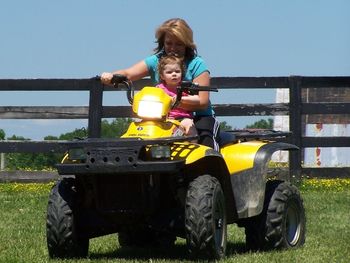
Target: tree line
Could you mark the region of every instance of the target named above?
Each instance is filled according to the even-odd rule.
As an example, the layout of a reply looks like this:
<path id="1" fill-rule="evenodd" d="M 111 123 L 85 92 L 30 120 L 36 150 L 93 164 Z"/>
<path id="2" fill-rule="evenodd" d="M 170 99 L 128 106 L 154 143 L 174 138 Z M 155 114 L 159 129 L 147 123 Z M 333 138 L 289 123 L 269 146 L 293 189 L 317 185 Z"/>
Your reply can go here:
<path id="1" fill-rule="evenodd" d="M 62 154 L 50 153 L 7 153 L 2 159 L 5 163 L 6 170 L 50 170 L 54 169 L 56 164 L 60 162 L 62 158 Z M 101 127 L 101 137 L 106 138 L 119 138 L 127 129 L 132 120 L 131 118 L 118 118 L 111 121 L 106 120 L 102 120 Z M 71 140 L 79 138 L 87 138 L 88 135 L 86 126 L 80 129 L 76 129 L 71 132 L 65 133 L 57 137 L 49 135 L 43 138 L 45 140 Z M 273 119 L 264 120 L 263 119 L 256 122 L 251 125 L 248 125 L 244 128 L 249 128 L 272 129 L 273 125 Z M 14 135 L 6 138 L 6 135 L 3 129 L 0 129 L 0 140 L 31 140 L 20 136 Z M 222 121 L 220 124 L 220 130 L 232 130 L 232 128 L 226 121 Z"/>

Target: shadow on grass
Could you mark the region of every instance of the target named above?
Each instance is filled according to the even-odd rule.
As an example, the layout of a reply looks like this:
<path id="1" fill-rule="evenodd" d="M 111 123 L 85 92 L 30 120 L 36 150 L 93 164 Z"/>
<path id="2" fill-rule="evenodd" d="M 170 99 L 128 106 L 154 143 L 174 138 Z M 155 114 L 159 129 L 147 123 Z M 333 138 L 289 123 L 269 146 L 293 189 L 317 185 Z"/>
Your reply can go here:
<path id="1" fill-rule="evenodd" d="M 119 248 L 114 251 L 106 253 L 90 253 L 89 258 L 92 259 L 113 259 L 136 260 L 144 260 L 155 259 L 162 260 L 160 259 L 169 260 L 194 260 L 189 255 L 185 244 L 176 244 L 175 246 L 167 248 L 157 248 L 153 247 L 141 248 Z M 248 253 L 248 250 L 246 248 L 245 243 L 232 243 L 228 242 L 227 247 L 226 253 L 226 257 L 230 257 L 236 254 L 241 254 Z"/>

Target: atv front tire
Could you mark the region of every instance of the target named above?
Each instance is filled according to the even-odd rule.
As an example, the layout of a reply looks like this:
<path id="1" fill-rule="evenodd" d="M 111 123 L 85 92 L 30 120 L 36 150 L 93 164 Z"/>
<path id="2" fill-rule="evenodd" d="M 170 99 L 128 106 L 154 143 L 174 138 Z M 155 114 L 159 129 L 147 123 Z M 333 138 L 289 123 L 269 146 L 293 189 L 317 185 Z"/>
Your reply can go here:
<path id="1" fill-rule="evenodd" d="M 191 256 L 199 258 L 219 259 L 225 257 L 227 238 L 227 230 L 226 209 L 223 191 L 220 183 L 216 178 L 209 175 L 205 175 L 198 177 L 191 182 L 187 191 L 185 214 L 185 228 L 187 245 Z"/>
<path id="2" fill-rule="evenodd" d="M 86 257 L 88 254 L 89 239 L 80 237 L 76 227 L 75 216 L 76 210 L 75 212 L 76 196 L 74 180 L 73 178 L 67 178 L 60 181 L 52 188 L 48 202 L 47 213 L 47 245 L 50 258 L 69 258 Z"/>

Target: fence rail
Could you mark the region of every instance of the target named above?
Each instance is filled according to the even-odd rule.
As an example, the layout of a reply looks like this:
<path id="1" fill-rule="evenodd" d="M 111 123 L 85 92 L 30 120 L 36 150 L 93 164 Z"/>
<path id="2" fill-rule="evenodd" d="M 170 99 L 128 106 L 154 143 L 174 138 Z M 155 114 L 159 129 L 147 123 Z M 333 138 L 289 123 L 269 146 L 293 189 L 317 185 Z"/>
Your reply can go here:
<path id="1" fill-rule="evenodd" d="M 350 89 L 350 76 L 329 77 L 325 76 L 319 77 L 290 76 L 288 77 L 213 77 L 211 81 L 212 86 L 216 87 L 224 92 L 228 89 L 273 89 L 282 88 L 289 89 L 290 98 L 289 103 L 259 104 L 213 104 L 217 116 L 271 116 L 288 115 L 290 131 L 293 135 L 287 140 L 303 149 L 309 147 L 350 147 L 350 137 L 308 137 L 303 134 L 302 115 L 325 114 L 349 114 L 350 120 L 350 102 L 326 103 L 306 103 L 302 101 L 302 90 L 306 88 L 329 88 Z M 93 79 L 0 79 L 0 91 L 22 91 L 89 91 L 89 106 L 0 106 L 0 119 L 88 119 L 88 136 L 96 138 L 100 137 L 101 131 L 101 118 L 133 117 L 131 106 L 103 106 L 103 91 L 117 91 L 110 87 L 104 86 Z M 290 166 L 293 175 L 299 178 L 301 174 L 316 177 L 350 177 L 350 167 L 325 168 L 302 168 L 302 151 L 290 153 Z M 0 152 L 48 152 L 65 150 L 59 144 L 52 142 L 7 142 L 0 142 Z M 137 89 L 151 84 L 149 79 L 134 82 Z"/>

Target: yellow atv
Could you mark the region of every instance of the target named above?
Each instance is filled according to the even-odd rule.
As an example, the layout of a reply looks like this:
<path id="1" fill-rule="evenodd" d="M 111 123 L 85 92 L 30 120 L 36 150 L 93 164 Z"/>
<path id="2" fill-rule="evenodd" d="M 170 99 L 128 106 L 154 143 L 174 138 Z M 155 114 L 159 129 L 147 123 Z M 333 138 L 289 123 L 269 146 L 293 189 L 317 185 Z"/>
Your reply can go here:
<path id="1" fill-rule="evenodd" d="M 302 199 L 297 188 L 288 181 L 288 176 L 270 175 L 267 170 L 272 153 L 281 150 L 296 150 L 297 146 L 277 141 L 281 137 L 286 137 L 286 133 L 271 131 L 242 131 L 222 132 L 220 136 L 220 152 L 193 142 L 197 137 L 184 137 L 179 121 L 168 119 L 167 115 L 172 107 L 172 100 L 162 89 L 154 87 L 145 87 L 135 94 L 132 83 L 120 75 L 115 75 L 112 83 L 123 83 L 128 89 L 127 95 L 133 110 L 139 119 L 131 123 L 126 133 L 119 139 L 90 138 L 68 143 L 69 150 L 61 164 L 57 164 L 58 172 L 62 177 L 51 190 L 47 211 L 47 244 L 50 257 L 86 257 L 88 253 L 89 239 L 113 233 L 118 233 L 119 246 L 137 247 L 152 246 L 168 247 L 173 246 L 177 237 L 185 238 L 190 256 L 197 258 L 219 259 L 225 256 L 227 239 L 227 225 L 235 223 L 245 228 L 247 248 L 255 249 L 291 248 L 301 246 L 305 240 L 305 213 Z M 201 90 L 214 90 L 208 87 L 201 87 L 190 82 L 185 82 L 178 88 L 177 105 L 183 91 L 193 94 Z"/>

